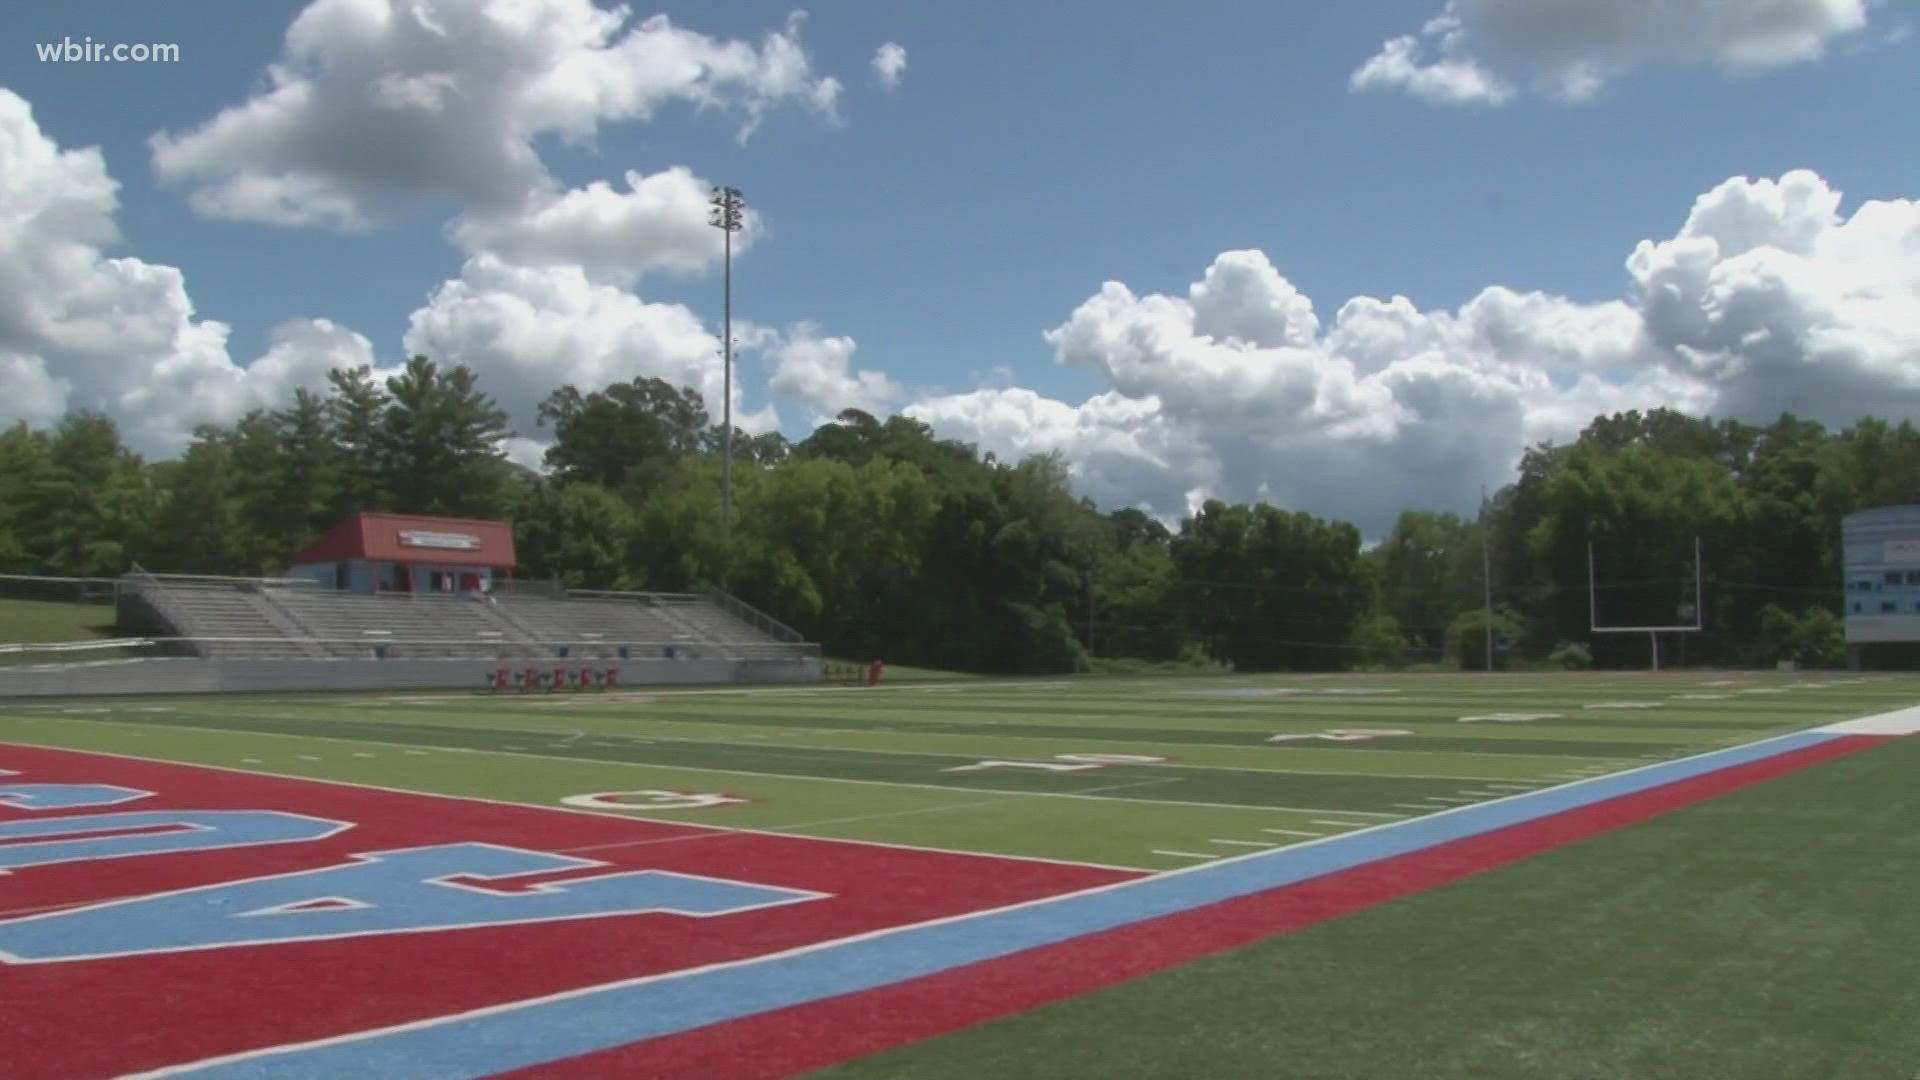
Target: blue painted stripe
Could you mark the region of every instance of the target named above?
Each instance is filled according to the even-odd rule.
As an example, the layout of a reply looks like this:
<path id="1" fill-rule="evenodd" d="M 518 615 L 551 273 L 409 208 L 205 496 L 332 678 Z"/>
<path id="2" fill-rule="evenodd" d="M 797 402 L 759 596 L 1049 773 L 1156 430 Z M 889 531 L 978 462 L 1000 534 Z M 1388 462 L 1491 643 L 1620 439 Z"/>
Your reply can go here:
<path id="1" fill-rule="evenodd" d="M 464 1080 L 501 1073 L 845 994 L 860 992 L 1287 885 L 1829 742 L 1838 735 L 1805 732 L 1346 835 L 931 924 L 910 926 L 791 953 L 605 985 L 562 996 L 304 1047 L 292 1047 L 165 1073 L 217 1080 L 283 1080 L 361 1075 L 397 1080 Z"/>

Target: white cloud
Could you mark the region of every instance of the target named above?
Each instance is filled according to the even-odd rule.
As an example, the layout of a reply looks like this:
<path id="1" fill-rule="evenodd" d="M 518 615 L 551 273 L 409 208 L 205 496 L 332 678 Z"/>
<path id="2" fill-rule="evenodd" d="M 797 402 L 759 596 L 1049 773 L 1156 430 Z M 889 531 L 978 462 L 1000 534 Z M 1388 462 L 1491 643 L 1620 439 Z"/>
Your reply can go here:
<path id="1" fill-rule="evenodd" d="M 1785 409 L 1838 426 L 1867 414 L 1900 416 L 1920 409 L 1920 201 L 1869 202 L 1843 217 L 1840 195 L 1815 174 L 1795 171 L 1777 180 L 1735 178 L 1702 195 L 1674 238 L 1640 243 L 1627 263 L 1632 285 L 1623 299 L 1595 304 L 1492 286 L 1455 311 L 1421 311 L 1405 299 L 1352 298 L 1323 329 L 1310 303 L 1258 252 L 1224 252 L 1183 297 L 1136 294 L 1112 281 L 1046 334 L 1059 362 L 1095 373 L 1107 388 L 1077 406 L 1012 386 L 921 398 L 907 412 L 1005 457 L 1060 450 L 1084 491 L 1107 504 L 1141 505 L 1168 517 L 1187 512 L 1198 498 L 1258 499 L 1357 521 L 1372 536 L 1383 532 L 1403 507 L 1473 510 L 1480 485 L 1505 483 L 1526 444 L 1571 438 L 1597 414 L 1662 407 L 1764 423 Z"/>
<path id="2" fill-rule="evenodd" d="M 802 16 L 797 12 L 757 45 L 684 31 L 662 15 L 628 26 L 628 8 L 600 9 L 590 0 L 314 0 L 289 26 L 281 60 L 268 68 L 266 89 L 183 133 L 160 133 L 151 140 L 155 170 L 162 180 L 188 186 L 191 206 L 211 217 L 349 230 L 369 228 L 413 200 L 446 199 L 492 211 L 512 209 L 555 188 L 532 144 L 542 134 L 587 141 L 607 122 L 643 121 L 671 101 L 736 113 L 744 140 L 773 109 L 791 102 L 833 120 L 842 85 L 816 73 L 799 37 Z"/>
<path id="3" fill-rule="evenodd" d="M 1497 72 L 1514 71 L 1555 97 L 1575 101 L 1590 99 L 1608 82 L 1646 63 L 1709 64 L 1737 73 L 1821 58 L 1834 40 L 1865 28 L 1875 0 L 1654 0 L 1447 0 L 1446 7 L 1417 34 L 1394 37 L 1350 76 L 1353 90 L 1400 89 L 1437 103 L 1503 103 L 1513 96 L 1512 82 Z"/>
<path id="4" fill-rule="evenodd" d="M 886 42 L 878 48 L 871 62 L 881 86 L 888 91 L 896 89 L 900 84 L 907 67 L 907 57 L 905 48 L 895 42 Z"/>
<path id="5" fill-rule="evenodd" d="M 681 305 L 645 301 L 628 291 L 594 281 L 578 266 L 521 266 L 484 252 L 466 261 L 460 277 L 443 283 L 424 306 L 413 313 L 403 341 L 407 352 L 425 354 L 446 365 L 462 364 L 476 371 L 484 388 L 510 412 L 517 433 L 526 438 L 539 437 L 534 415 L 538 402 L 564 382 L 588 391 L 644 375 L 701 391 L 714 417 L 721 415 L 723 378 L 719 340 L 691 310 Z M 742 380 L 736 371 L 734 392 L 735 424 L 756 433 L 778 427 L 778 415 L 770 404 L 750 413 L 742 411 Z"/>
<path id="6" fill-rule="evenodd" d="M 4 402 L 0 404 L 0 420 L 8 424 L 18 421 L 25 421 L 35 427 L 52 426 L 66 410 L 66 404 L 72 392 L 69 381 L 52 375 L 43 357 L 0 352 L 0 382 L 6 389 Z"/>
<path id="7" fill-rule="evenodd" d="M 689 273 L 703 271 L 721 261 L 724 236 L 708 222 L 711 185 L 682 166 L 649 175 L 628 171 L 624 192 L 601 180 L 555 195 L 544 194 L 514 210 L 463 214 L 448 229 L 452 240 L 471 254 L 490 253 L 512 263 L 531 266 L 578 266 L 596 281 L 629 285 L 643 273 L 654 271 Z M 736 254 L 749 247 L 762 231 L 760 216 L 748 207 L 743 228 L 732 239 Z"/>
<path id="8" fill-rule="evenodd" d="M 1430 60 L 1426 58 L 1426 44 L 1419 35 L 1401 35 L 1385 42 L 1380 52 L 1367 60 L 1349 76 L 1351 90 L 1400 89 L 1428 101 L 1443 104 L 1504 104 L 1514 96 L 1514 87 L 1473 59 L 1456 54 L 1459 40 L 1457 22 L 1443 18 L 1431 21 L 1422 36 L 1435 40 L 1441 56 Z"/>
<path id="9" fill-rule="evenodd" d="M 292 318 L 273 328 L 266 352 L 243 367 L 229 356 L 227 325 L 197 317 L 178 269 L 104 253 L 117 239 L 115 185 L 96 149 L 62 150 L 39 130 L 25 101 L 0 89 L 0 382 L 0 422 L 52 423 L 70 409 L 97 409 L 118 420 L 130 446 L 155 456 L 177 452 L 198 422 L 231 423 L 249 409 L 282 406 L 299 386 L 323 391 L 329 369 L 378 364 L 367 338 L 324 318 Z M 538 459 L 536 403 L 562 382 L 593 389 L 644 374 L 699 388 L 717 417 L 722 401 L 718 338 L 686 306 L 646 302 L 615 282 L 645 269 L 697 265 L 703 257 L 690 229 L 673 227 L 697 181 L 680 169 L 631 179 L 627 193 L 587 189 L 538 208 L 525 218 L 463 219 L 455 232 L 477 252 L 414 313 L 402 343 L 406 351 L 473 368 L 524 437 L 510 447 L 518 459 Z M 658 238 L 624 265 L 615 252 L 594 248 L 596 227 L 635 241 Z M 779 423 L 772 406 L 741 410 L 741 379 L 735 378 L 736 421 L 749 431 L 771 430 Z M 743 346 L 762 349 L 781 338 L 763 327 L 739 326 Z M 851 378 L 855 386 L 890 385 L 865 372 Z"/>
<path id="10" fill-rule="evenodd" d="M 314 385 L 332 360 L 371 355 L 365 339 L 324 321 L 293 320 L 276 329 L 269 352 L 249 366 L 236 365 L 228 354 L 228 325 L 197 317 L 179 269 L 105 252 L 120 239 L 116 223 L 117 189 L 97 148 L 63 149 L 41 131 L 26 101 L 0 88 L 0 369 L 8 392 L 0 400 L 0 420 L 49 424 L 71 409 L 100 410 L 119 421 L 128 444 L 147 453 L 171 453 L 184 443 L 196 422 L 230 422 L 250 408 L 277 403 L 297 385 Z"/>
<path id="11" fill-rule="evenodd" d="M 849 407 L 884 416 L 901 397 L 901 386 L 879 371 L 852 369 L 852 356 L 857 346 L 851 337 L 822 337 L 817 326 L 805 323 L 794 326 L 770 347 L 775 367 L 769 384 L 773 393 L 798 400 L 813 410 L 816 424 L 825 423 Z"/>

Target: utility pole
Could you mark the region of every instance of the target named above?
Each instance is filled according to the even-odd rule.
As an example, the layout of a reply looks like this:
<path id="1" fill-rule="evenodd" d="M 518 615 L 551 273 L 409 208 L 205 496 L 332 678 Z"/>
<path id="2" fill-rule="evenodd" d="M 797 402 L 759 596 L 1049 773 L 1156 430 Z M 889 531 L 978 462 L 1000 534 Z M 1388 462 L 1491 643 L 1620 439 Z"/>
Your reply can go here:
<path id="1" fill-rule="evenodd" d="M 743 227 L 744 197 L 736 187 L 715 187 L 710 197 L 710 225 L 723 230 L 724 244 L 723 389 L 723 544 L 730 536 L 732 484 L 731 477 L 733 458 L 732 447 L 731 398 L 733 337 L 731 331 L 731 236 Z"/>
<path id="2" fill-rule="evenodd" d="M 1095 654 L 1095 586 L 1093 573 L 1090 568 L 1086 581 L 1087 625 L 1087 638 L 1086 643 L 1087 651 L 1090 656 Z"/>
<path id="3" fill-rule="evenodd" d="M 1487 501 L 1486 488 L 1483 483 L 1481 491 L 1480 518 L 1482 538 L 1483 561 L 1484 649 L 1485 671 L 1490 674 L 1493 669 L 1492 650 L 1493 622 L 1491 594 L 1490 552 L 1487 519 Z"/>

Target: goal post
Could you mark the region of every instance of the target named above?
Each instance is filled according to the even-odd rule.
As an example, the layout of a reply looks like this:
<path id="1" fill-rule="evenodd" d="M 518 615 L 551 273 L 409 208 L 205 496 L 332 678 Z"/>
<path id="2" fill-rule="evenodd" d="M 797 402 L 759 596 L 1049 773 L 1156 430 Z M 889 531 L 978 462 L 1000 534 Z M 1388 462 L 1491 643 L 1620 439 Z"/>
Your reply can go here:
<path id="1" fill-rule="evenodd" d="M 1589 580 L 1590 632 L 1594 634 L 1609 633 L 1643 633 L 1648 635 L 1651 649 L 1651 669 L 1656 672 L 1660 670 L 1660 634 L 1665 633 L 1700 633 L 1704 627 L 1703 575 L 1700 537 L 1694 537 L 1694 599 L 1691 605 L 1692 622 L 1658 625 L 1602 625 L 1599 618 L 1598 591 L 1594 547 L 1590 540 L 1587 546 Z M 1684 608 L 1679 614 L 1685 616 Z"/>

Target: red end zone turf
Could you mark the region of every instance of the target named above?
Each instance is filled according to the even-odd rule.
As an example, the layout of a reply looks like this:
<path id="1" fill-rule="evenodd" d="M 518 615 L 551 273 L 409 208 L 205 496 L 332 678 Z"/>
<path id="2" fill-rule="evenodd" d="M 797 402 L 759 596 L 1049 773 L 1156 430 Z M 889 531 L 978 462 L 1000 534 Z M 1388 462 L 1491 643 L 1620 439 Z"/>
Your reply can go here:
<path id="1" fill-rule="evenodd" d="M 24 867 L 0 874 L 0 920 L 63 908 L 349 863 L 356 854 L 473 841 L 590 859 L 609 865 L 514 880 L 502 890 L 630 870 L 655 869 L 828 894 L 826 898 L 709 918 L 654 913 L 30 964 L 0 963 L 0 1076 L 103 1077 L 261 1047 L 328 1037 L 650 974 L 685 969 L 1076 890 L 1136 876 L 1093 867 L 744 833 L 315 782 L 72 752 L 0 745 L 0 784 L 113 784 L 154 794 L 102 809 L 32 811 L 0 802 L 0 825 L 134 810 L 275 810 L 346 822 L 352 827 L 326 839 L 205 852 L 175 852 Z"/>

